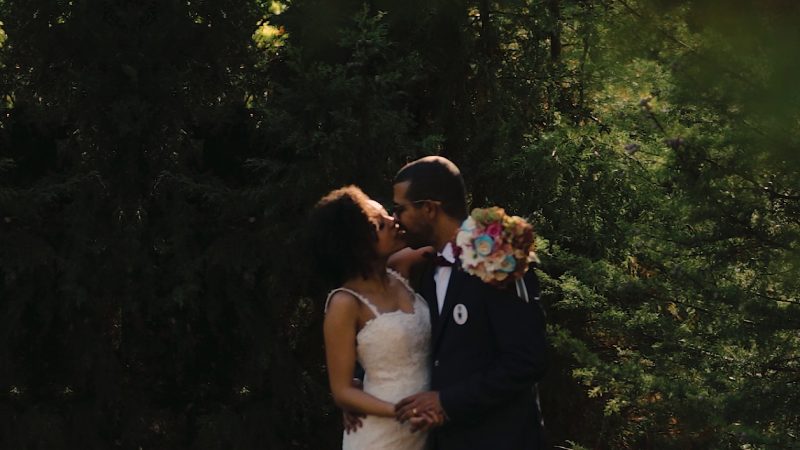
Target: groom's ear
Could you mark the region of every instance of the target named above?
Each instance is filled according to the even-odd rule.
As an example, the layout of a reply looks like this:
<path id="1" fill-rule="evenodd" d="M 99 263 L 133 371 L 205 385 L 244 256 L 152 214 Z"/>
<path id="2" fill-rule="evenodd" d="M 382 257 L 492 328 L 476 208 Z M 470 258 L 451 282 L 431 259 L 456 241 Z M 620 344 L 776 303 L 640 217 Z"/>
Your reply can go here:
<path id="1" fill-rule="evenodd" d="M 438 215 L 442 213 L 441 206 L 440 202 L 434 201 L 426 201 L 422 206 L 424 213 L 427 218 L 431 220 L 435 219 Z"/>

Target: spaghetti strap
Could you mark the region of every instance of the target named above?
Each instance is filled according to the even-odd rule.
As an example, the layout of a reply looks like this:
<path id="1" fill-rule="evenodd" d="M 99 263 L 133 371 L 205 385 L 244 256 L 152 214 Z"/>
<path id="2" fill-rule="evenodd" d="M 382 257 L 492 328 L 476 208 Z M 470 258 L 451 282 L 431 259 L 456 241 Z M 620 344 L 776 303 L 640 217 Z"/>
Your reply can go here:
<path id="1" fill-rule="evenodd" d="M 412 296 L 416 294 L 415 290 L 412 288 L 408 280 L 404 277 L 398 272 L 390 268 L 387 268 L 387 272 L 393 276 L 404 285 L 407 290 L 412 294 Z"/>
<path id="2" fill-rule="evenodd" d="M 377 317 L 381 314 L 378 310 L 367 298 L 355 291 L 344 287 L 340 287 L 333 290 L 328 294 L 325 304 L 324 312 L 327 313 L 328 305 L 331 299 L 334 294 L 341 291 L 346 292 L 352 295 L 359 300 L 368 307 L 375 317 Z"/>

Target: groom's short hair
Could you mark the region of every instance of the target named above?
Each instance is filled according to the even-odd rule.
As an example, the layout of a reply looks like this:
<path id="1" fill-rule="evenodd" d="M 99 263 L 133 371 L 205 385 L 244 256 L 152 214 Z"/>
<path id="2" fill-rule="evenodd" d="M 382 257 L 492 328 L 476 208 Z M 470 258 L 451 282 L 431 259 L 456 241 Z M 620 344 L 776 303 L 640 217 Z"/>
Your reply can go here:
<path id="1" fill-rule="evenodd" d="M 406 195 L 409 201 L 434 200 L 441 202 L 442 208 L 447 215 L 463 221 L 467 216 L 467 208 L 465 184 L 459 169 L 452 161 L 440 156 L 427 156 L 409 163 L 399 170 L 394 179 L 393 184 L 410 181 Z"/>

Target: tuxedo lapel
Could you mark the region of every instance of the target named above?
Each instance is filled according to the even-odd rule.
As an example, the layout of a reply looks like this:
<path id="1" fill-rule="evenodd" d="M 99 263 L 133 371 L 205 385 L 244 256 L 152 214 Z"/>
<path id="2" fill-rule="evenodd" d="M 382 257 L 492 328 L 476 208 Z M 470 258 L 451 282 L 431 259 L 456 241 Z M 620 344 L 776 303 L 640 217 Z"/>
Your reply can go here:
<path id="1" fill-rule="evenodd" d="M 426 301 L 429 307 L 430 315 L 430 322 L 433 330 L 437 325 L 439 317 L 438 305 L 436 293 L 436 287 L 434 278 L 435 268 L 430 269 L 425 271 L 420 288 L 420 293 Z"/>
<path id="2" fill-rule="evenodd" d="M 431 328 L 435 327 L 436 321 L 438 318 L 438 311 L 436 297 L 435 283 L 434 278 L 435 266 L 431 260 L 413 267 L 409 276 L 413 289 L 423 297 L 429 308 Z"/>
<path id="3" fill-rule="evenodd" d="M 441 314 L 439 318 L 435 323 L 433 338 L 433 352 L 435 353 L 438 347 L 439 342 L 442 335 L 449 322 L 450 317 L 467 277 L 466 274 L 454 267 L 451 274 Z M 434 299 L 435 297 L 435 285 L 434 287 Z"/>

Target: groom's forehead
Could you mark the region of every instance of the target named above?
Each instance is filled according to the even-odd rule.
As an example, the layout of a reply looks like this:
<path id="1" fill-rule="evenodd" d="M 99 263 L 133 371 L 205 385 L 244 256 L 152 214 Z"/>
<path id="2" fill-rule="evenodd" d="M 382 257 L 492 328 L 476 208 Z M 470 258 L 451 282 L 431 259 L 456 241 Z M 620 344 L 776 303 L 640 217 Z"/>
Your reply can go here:
<path id="1" fill-rule="evenodd" d="M 411 183 L 410 181 L 404 181 L 393 184 L 393 191 L 395 199 L 404 199 L 408 196 L 406 195 Z"/>

